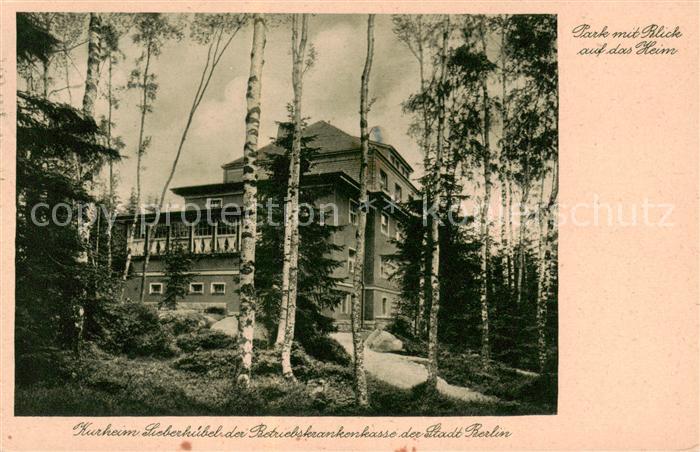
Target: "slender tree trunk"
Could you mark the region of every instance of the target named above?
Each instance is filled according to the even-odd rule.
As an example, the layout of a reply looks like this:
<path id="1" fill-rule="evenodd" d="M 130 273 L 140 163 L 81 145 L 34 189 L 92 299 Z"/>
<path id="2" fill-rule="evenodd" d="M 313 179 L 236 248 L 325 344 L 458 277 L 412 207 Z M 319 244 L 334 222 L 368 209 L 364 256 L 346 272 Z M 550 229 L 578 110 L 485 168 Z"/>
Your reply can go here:
<path id="1" fill-rule="evenodd" d="M 526 180 L 521 187 L 521 197 L 519 209 L 520 216 L 519 221 L 519 244 L 518 255 L 517 278 L 516 284 L 517 298 L 517 304 L 520 305 L 523 297 L 525 270 L 525 236 L 527 221 L 526 215 L 527 211 L 526 207 L 529 200 L 529 191 L 530 189 L 529 182 Z"/>
<path id="2" fill-rule="evenodd" d="M 356 400 L 359 406 L 364 407 L 369 405 L 366 377 L 364 367 L 364 342 L 361 335 L 360 328 L 363 314 L 362 309 L 362 301 L 364 297 L 364 266 L 367 216 L 368 210 L 368 171 L 369 137 L 368 122 L 367 118 L 369 109 L 368 87 L 374 51 L 374 27 L 375 15 L 369 14 L 367 25 L 367 49 L 366 58 L 361 80 L 360 118 L 361 140 L 361 155 L 359 180 L 360 186 L 358 221 L 356 236 L 356 250 L 353 281 L 354 294 L 351 305 L 351 326 L 353 343 L 355 392 Z"/>
<path id="3" fill-rule="evenodd" d="M 512 289 L 512 260 L 510 247 L 512 240 L 510 236 L 513 232 L 509 229 L 511 225 L 510 205 L 508 203 L 508 198 L 510 190 L 508 155 L 506 155 L 505 146 L 508 113 L 507 104 L 507 79 L 505 39 L 506 29 L 506 23 L 504 22 L 501 29 L 501 87 L 502 91 L 501 96 L 501 126 L 502 130 L 501 137 L 499 173 L 501 209 L 502 213 L 500 232 L 500 238 L 502 249 L 504 276 L 507 288 Z M 507 16 L 505 16 L 503 21 L 507 20 Z"/>
<path id="4" fill-rule="evenodd" d="M 185 126 L 182 133 L 175 156 L 167 179 L 161 191 L 156 211 L 159 213 L 163 208 L 165 199 L 168 189 L 176 171 L 180 157 L 196 112 L 207 89 L 212 76 L 219 62 L 221 57 L 226 50 L 238 30 L 237 28 L 230 36 L 223 47 L 220 46 L 223 35 L 223 30 L 214 33 L 215 37 L 210 43 L 208 49 L 207 57 Z M 144 260 L 144 265 L 142 274 L 141 297 L 142 302 L 145 292 L 145 273 L 147 272 L 150 259 L 150 245 Z M 151 228 L 147 239 L 147 243 L 151 243 L 155 229 Z"/>
<path id="5" fill-rule="evenodd" d="M 507 232 L 508 244 L 507 255 L 509 271 L 509 278 L 508 285 L 511 290 L 513 290 L 515 283 L 515 267 L 514 248 L 513 217 L 512 213 L 513 203 L 513 181 L 511 181 L 510 170 L 510 163 L 506 162 L 507 167 L 506 172 L 506 184 L 508 192 L 506 212 Z"/>
<path id="6" fill-rule="evenodd" d="M 544 193 L 544 182 L 545 176 L 543 176 L 541 183 L 540 197 L 538 207 L 538 236 L 537 259 L 537 276 L 538 278 L 536 300 L 536 320 L 538 336 L 538 356 L 539 370 L 543 371 L 547 356 L 545 331 L 546 323 L 546 297 L 544 296 L 547 282 L 546 259 L 547 248 L 548 223 L 543 201 Z"/>
<path id="7" fill-rule="evenodd" d="M 552 252 L 551 242 L 549 237 L 550 233 L 551 217 L 556 201 L 558 193 L 558 179 L 556 163 L 555 161 L 552 173 L 552 185 L 549 200 L 546 206 L 542 204 L 542 194 L 540 198 L 539 233 L 538 260 L 538 278 L 536 319 L 538 335 L 538 360 L 540 372 L 544 372 L 546 367 L 548 353 L 547 352 L 546 321 L 547 323 L 547 305 L 549 294 L 551 271 L 549 262 Z"/>
<path id="8" fill-rule="evenodd" d="M 253 18 L 254 26 L 250 70 L 246 98 L 247 105 L 246 126 L 246 136 L 244 152 L 243 185 L 244 185 L 240 277 L 240 310 L 238 326 L 239 341 L 241 349 L 242 365 L 239 381 L 243 386 L 249 386 L 251 379 L 256 303 L 256 297 L 254 281 L 255 267 L 255 252 L 257 232 L 257 166 L 256 162 L 261 111 L 260 107 L 262 71 L 264 62 L 263 57 L 266 39 L 266 25 L 262 15 L 258 14 Z"/>
<path id="9" fill-rule="evenodd" d="M 83 113 L 87 116 L 94 117 L 94 107 L 97 96 L 97 91 L 99 79 L 100 41 L 100 29 L 102 25 L 101 17 L 96 13 L 90 13 L 88 36 L 88 50 L 87 73 L 85 84 L 85 92 L 83 98 Z"/>
<path id="10" fill-rule="evenodd" d="M 422 247 L 425 251 L 425 258 L 421 259 L 420 278 L 419 284 L 421 288 L 418 295 L 418 307 L 416 316 L 415 335 L 421 334 L 424 330 L 424 311 L 426 304 L 431 298 L 431 291 L 429 263 L 431 259 L 432 248 L 428 242 L 427 237 L 423 236 L 422 241 Z M 424 39 L 423 30 L 422 15 L 417 17 L 418 34 L 417 45 L 417 55 L 419 66 L 421 92 L 424 93 L 427 88 L 427 83 L 425 75 L 425 65 L 423 41 Z M 424 103 L 422 108 L 423 130 L 423 142 L 422 144 L 424 152 L 423 164 L 425 173 L 429 172 L 430 162 L 430 130 L 428 106 Z M 430 205 L 430 188 L 427 183 L 423 190 L 427 200 L 427 204 Z"/>
<path id="11" fill-rule="evenodd" d="M 114 218 L 114 166 L 111 158 L 108 163 L 109 176 L 108 187 L 109 198 L 108 202 L 109 220 L 106 227 L 107 268 L 110 275 L 112 274 L 112 230 Z M 109 55 L 108 72 L 108 104 L 107 127 L 107 147 L 111 149 L 112 129 L 112 111 L 113 107 L 112 86 L 113 64 L 112 55 Z"/>
<path id="12" fill-rule="evenodd" d="M 427 222 L 425 223 L 424 254 L 422 257 L 423 269 L 423 289 L 422 293 L 424 306 L 420 313 L 421 317 L 421 329 L 419 329 L 419 333 L 422 337 L 429 330 L 430 326 L 429 319 L 426 323 L 426 316 L 425 309 L 429 308 L 432 304 L 432 285 L 431 281 L 434 244 L 432 240 L 432 217 L 426 217 Z M 429 205 L 426 201 L 426 205 Z"/>
<path id="13" fill-rule="evenodd" d="M 94 266 L 99 266 L 100 246 L 101 219 L 100 210 L 96 208 L 96 213 L 95 236 L 95 252 L 93 257 L 92 255 L 92 262 Z"/>
<path id="14" fill-rule="evenodd" d="M 65 60 L 64 69 L 66 84 L 66 89 L 68 94 L 69 104 L 71 106 L 73 101 L 72 96 L 72 92 L 70 82 L 70 72 L 68 64 L 68 60 L 70 59 L 70 51 L 66 48 L 65 43 L 65 38 L 64 41 L 63 48 L 64 52 L 64 56 Z"/>
<path id="15" fill-rule="evenodd" d="M 292 32 L 292 39 L 294 106 L 293 112 L 294 132 L 290 162 L 290 175 L 287 193 L 287 218 L 285 230 L 285 239 L 289 234 L 290 248 L 289 259 L 285 255 L 285 261 L 289 261 L 289 277 L 285 326 L 281 357 L 283 375 L 289 379 L 295 379 L 291 365 L 291 352 L 295 327 L 297 287 L 299 247 L 299 187 L 301 156 L 301 146 L 302 124 L 301 108 L 303 81 L 303 65 L 305 60 L 308 24 L 308 14 L 302 14 L 300 18 L 296 13 L 293 17 Z M 283 320 L 280 316 L 280 325 Z"/>
<path id="16" fill-rule="evenodd" d="M 139 144 L 137 160 L 137 188 L 136 192 L 137 200 L 137 206 L 140 205 L 141 197 L 141 172 L 142 158 L 145 150 L 143 148 L 143 138 L 146 113 L 148 113 L 148 72 L 150 64 L 151 52 L 152 48 L 150 42 L 147 46 L 147 54 L 143 80 L 143 87 L 142 108 L 139 139 Z M 151 238 L 150 233 L 154 228 L 146 227 L 146 236 L 143 265 L 140 277 L 140 288 L 139 301 L 143 303 L 145 295 L 146 271 L 148 267 L 150 259 L 150 248 Z M 135 213 L 132 226 L 135 226 L 136 222 L 137 214 Z M 130 259 L 128 255 L 127 266 L 125 273 L 127 272 Z"/>
<path id="17" fill-rule="evenodd" d="M 486 76 L 481 81 L 481 90 L 484 102 L 484 113 L 483 140 L 484 148 L 483 152 L 484 184 L 483 206 L 481 212 L 481 292 L 480 296 L 481 310 L 481 359 L 487 367 L 491 356 L 491 348 L 489 344 L 489 298 L 488 294 L 489 268 L 491 253 L 489 246 L 490 242 L 489 225 L 488 220 L 492 186 L 491 175 L 491 148 L 490 144 L 491 122 L 491 107 L 488 87 L 486 83 Z M 485 19 L 481 18 L 480 30 L 482 51 L 486 54 L 486 26 Z"/>
<path id="18" fill-rule="evenodd" d="M 429 323 L 428 346 L 428 377 L 427 382 L 430 387 L 435 388 L 437 384 L 438 362 L 438 320 L 440 297 L 439 265 L 440 261 L 440 255 L 439 230 L 440 222 L 434 219 L 431 223 L 431 239 L 433 247 L 431 267 L 431 278 L 432 296 Z M 447 51 L 449 36 L 449 15 L 443 19 L 442 45 L 440 52 L 440 87 L 438 97 L 438 112 L 437 135 L 435 162 L 435 178 L 433 198 L 433 209 L 439 211 L 441 200 L 441 185 L 445 124 L 445 102 L 443 89 L 446 78 Z"/>
<path id="19" fill-rule="evenodd" d="M 489 304 L 488 289 L 490 254 L 490 244 L 489 223 L 488 219 L 492 189 L 490 143 L 490 99 L 485 76 L 481 81 L 481 87 L 484 105 L 483 132 L 483 168 L 484 186 L 483 203 L 480 222 L 481 226 L 482 253 L 481 260 L 481 292 L 480 297 L 482 329 L 482 344 L 481 357 L 484 365 L 488 365 L 490 358 L 489 329 Z M 486 54 L 485 19 L 481 18 L 480 30 L 482 47 L 482 51 Z"/>
<path id="20" fill-rule="evenodd" d="M 87 117 L 94 118 L 94 107 L 97 96 L 97 91 L 99 79 L 100 39 L 101 17 L 96 13 L 90 13 L 88 33 L 88 48 L 87 71 L 82 107 L 83 114 Z M 84 222 L 79 219 L 78 232 L 80 237 L 81 247 L 78 260 L 82 263 L 88 263 L 88 251 L 90 247 L 90 228 L 94 220 L 96 213 L 96 206 L 91 202 L 86 205 L 86 218 Z"/>
<path id="21" fill-rule="evenodd" d="M 127 244 L 127 253 L 124 271 L 122 276 L 123 282 L 127 279 L 132 259 L 133 247 L 133 242 L 137 224 L 138 217 L 140 213 L 141 195 L 141 164 L 144 142 L 145 119 L 148 112 L 148 94 L 147 85 L 149 73 L 152 47 L 149 42 L 146 47 L 146 60 L 144 69 L 143 78 L 139 135 L 137 153 L 136 184 L 136 196 L 134 210 L 134 214 L 129 232 Z M 141 277 L 140 293 L 139 297 L 142 301 L 145 293 L 145 271 L 143 271 Z M 144 251 L 145 256 L 150 255 L 148 253 L 150 246 L 147 246 Z M 122 297 L 125 289 L 122 286 Z"/>
<path id="22" fill-rule="evenodd" d="M 49 86 L 49 63 L 47 59 L 46 61 L 42 61 L 42 97 L 48 100 Z"/>

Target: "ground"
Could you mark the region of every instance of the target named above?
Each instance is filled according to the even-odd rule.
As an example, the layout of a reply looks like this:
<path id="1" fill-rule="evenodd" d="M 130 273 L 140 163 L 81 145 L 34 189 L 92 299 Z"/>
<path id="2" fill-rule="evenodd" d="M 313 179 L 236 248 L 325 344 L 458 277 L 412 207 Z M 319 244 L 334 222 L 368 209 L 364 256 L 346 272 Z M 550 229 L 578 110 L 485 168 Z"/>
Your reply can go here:
<path id="1" fill-rule="evenodd" d="M 352 347 L 350 333 L 335 333 L 310 347 L 311 355 L 295 341 L 291 359 L 297 381 L 291 382 L 282 378 L 279 353 L 262 338 L 255 341 L 251 386 L 243 388 L 237 384 L 240 362 L 234 322 L 222 322 L 215 328 L 195 313 L 155 313 L 139 306 L 119 306 L 131 310 L 126 323 L 117 322 L 105 340 L 86 344 L 79 360 L 70 350 L 52 355 L 22 356 L 24 374 L 15 387 L 15 414 L 19 416 L 229 416 L 233 415 L 322 416 L 455 416 L 545 414 L 556 412 L 556 407 L 533 400 L 524 401 L 528 393 L 540 394 L 527 386 L 537 379 L 512 372 L 507 374 L 480 369 L 480 360 L 446 351 L 441 356 L 440 378 L 436 391 L 425 384 L 427 373 L 423 358 L 392 353 L 378 353 L 367 348 L 365 352 L 370 407 L 358 408 L 355 404 L 351 358 Z M 136 318 L 143 328 L 134 329 Z"/>
<path id="2" fill-rule="evenodd" d="M 426 359 L 413 356 L 376 352 L 365 346 L 364 351 L 364 362 L 366 371 L 380 380 L 400 388 L 408 389 L 421 384 L 427 380 L 428 373 L 425 365 Z M 449 384 L 443 378 L 438 378 L 437 389 L 440 394 L 465 401 L 496 402 L 496 397 L 487 396 L 467 388 Z M 338 341 L 346 350 L 349 354 L 353 355 L 352 333 L 339 332 L 331 334 L 331 337 Z"/>

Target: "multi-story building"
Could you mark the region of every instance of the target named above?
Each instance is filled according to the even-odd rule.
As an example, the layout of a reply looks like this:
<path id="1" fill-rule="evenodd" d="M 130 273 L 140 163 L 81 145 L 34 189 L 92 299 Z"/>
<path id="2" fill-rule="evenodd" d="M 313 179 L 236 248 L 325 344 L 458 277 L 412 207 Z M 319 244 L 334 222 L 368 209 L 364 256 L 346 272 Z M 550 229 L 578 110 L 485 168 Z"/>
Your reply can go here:
<path id="1" fill-rule="evenodd" d="M 243 158 L 223 165 L 223 183 L 174 188 L 172 192 L 184 198 L 186 209 L 181 212 L 160 215 L 150 247 L 151 258 L 146 276 L 146 302 L 157 302 L 163 295 L 165 287 L 163 262 L 158 258 L 172 245 L 178 243 L 199 255 L 192 272 L 194 276 L 187 296 L 180 304 L 191 308 L 202 309 L 211 306 L 225 307 L 231 314 L 239 310 L 238 279 L 240 232 L 237 211 L 229 206 L 241 206 L 243 189 Z M 389 279 L 394 269 L 387 257 L 396 251 L 392 240 L 399 237 L 397 201 L 404 202 L 418 193 L 410 179 L 413 169 L 392 145 L 371 140 L 368 164 L 370 174 L 368 184 L 372 206 L 367 217 L 363 309 L 363 322 L 367 328 L 388 320 L 400 295 L 395 282 Z M 328 187 L 317 201 L 319 207 L 330 214 L 324 216 L 324 221 L 332 221 L 341 227 L 332 236 L 333 242 L 343 248 L 332 257 L 347 263 L 333 274 L 341 280 L 336 289 L 347 292 L 339 306 L 327 314 L 335 318 L 340 327 L 349 324 L 350 303 L 358 211 L 359 177 L 361 152 L 359 139 L 322 120 L 306 127 L 305 135 L 313 138 L 309 145 L 317 149 L 310 172 L 305 175 L 304 183 Z M 143 267 L 143 256 L 146 248 L 144 228 L 139 228 L 133 251 L 135 273 L 139 275 Z M 259 160 L 284 151 L 273 143 L 259 149 Z M 126 290 L 130 297 L 138 298 L 141 278 L 132 278 Z M 263 170 L 257 177 L 263 185 L 268 176 Z M 155 220 L 152 213 L 145 221 Z"/>

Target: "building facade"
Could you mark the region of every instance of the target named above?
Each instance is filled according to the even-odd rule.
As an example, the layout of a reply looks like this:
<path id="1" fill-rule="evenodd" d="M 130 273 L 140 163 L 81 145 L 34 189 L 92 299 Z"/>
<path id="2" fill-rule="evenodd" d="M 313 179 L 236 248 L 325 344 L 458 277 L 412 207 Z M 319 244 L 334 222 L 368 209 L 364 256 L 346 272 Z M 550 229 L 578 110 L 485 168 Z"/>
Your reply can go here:
<path id="1" fill-rule="evenodd" d="M 211 184 L 176 188 L 171 191 L 185 199 L 186 211 L 147 215 L 144 222 L 156 222 L 153 240 L 147 244 L 145 228 L 138 225 L 132 252 L 135 276 L 127 284 L 127 296 L 138 298 L 144 253 L 148 245 L 151 257 L 146 277 L 146 303 L 157 303 L 165 291 L 165 275 L 161 257 L 170 246 L 181 245 L 198 256 L 191 272 L 194 276 L 187 295 L 180 306 L 201 309 L 214 306 L 226 309 L 229 314 L 237 314 L 239 306 L 238 288 L 240 233 L 237 211 L 229 206 L 242 206 L 243 184 L 243 158 L 223 165 L 223 182 Z M 366 329 L 389 321 L 400 294 L 396 283 L 389 279 L 395 268 L 387 257 L 396 251 L 392 240 L 399 238 L 398 216 L 403 214 L 396 204 L 417 196 L 417 190 L 410 180 L 413 169 L 392 145 L 371 141 L 368 164 L 369 172 L 368 184 L 372 206 L 367 217 L 363 307 L 363 322 Z M 358 211 L 360 156 L 360 140 L 324 121 L 320 121 L 307 127 L 304 134 L 313 138 L 309 145 L 317 149 L 310 172 L 305 175 L 303 183 L 325 186 L 324 195 L 317 200 L 317 207 L 328 213 L 323 219 L 340 226 L 330 239 L 341 248 L 331 257 L 346 263 L 332 275 L 341 279 L 336 288 L 345 293 L 339 306 L 326 314 L 334 318 L 341 330 L 349 325 L 353 269 Z M 285 152 L 273 143 L 259 149 L 259 159 Z M 263 184 L 269 176 L 262 171 L 257 176 Z"/>

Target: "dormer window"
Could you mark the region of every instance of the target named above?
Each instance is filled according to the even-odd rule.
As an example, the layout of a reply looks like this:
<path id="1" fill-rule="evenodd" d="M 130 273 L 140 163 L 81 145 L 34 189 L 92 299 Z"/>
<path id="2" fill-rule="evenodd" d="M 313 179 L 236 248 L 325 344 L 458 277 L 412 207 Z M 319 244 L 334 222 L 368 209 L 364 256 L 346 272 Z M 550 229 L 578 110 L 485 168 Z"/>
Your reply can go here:
<path id="1" fill-rule="evenodd" d="M 221 208 L 222 206 L 222 198 L 207 198 L 206 203 L 206 208 L 209 209 Z"/>

